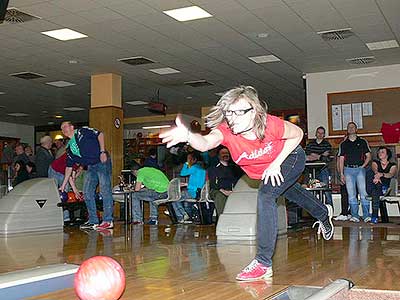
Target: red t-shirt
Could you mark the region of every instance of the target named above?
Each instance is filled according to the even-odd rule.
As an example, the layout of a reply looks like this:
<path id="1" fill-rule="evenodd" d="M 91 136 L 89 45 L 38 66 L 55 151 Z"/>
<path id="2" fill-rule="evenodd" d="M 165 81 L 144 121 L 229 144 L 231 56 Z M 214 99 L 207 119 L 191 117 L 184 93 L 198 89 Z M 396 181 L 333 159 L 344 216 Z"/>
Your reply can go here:
<path id="1" fill-rule="evenodd" d="M 282 138 L 284 133 L 284 121 L 277 117 L 267 114 L 267 127 L 265 133 L 265 137 L 263 141 L 257 140 L 249 140 L 244 138 L 240 134 L 236 135 L 232 133 L 225 121 L 216 128 L 223 134 L 224 138 L 221 144 L 225 146 L 229 149 L 233 161 L 243 169 L 250 178 L 257 179 L 261 179 L 263 173 L 281 152 L 284 146 L 285 140 Z"/>
<path id="2" fill-rule="evenodd" d="M 55 171 L 62 174 L 65 174 L 65 172 L 67 156 L 66 152 L 63 152 L 65 153 L 58 158 L 54 160 L 51 164 L 51 166 L 54 170 Z"/>
<path id="3" fill-rule="evenodd" d="M 61 174 L 65 175 L 65 170 L 67 166 L 67 154 L 65 151 L 63 155 L 62 155 L 58 158 L 54 160 L 51 164 L 51 166 L 54 170 L 55 171 Z M 77 170 L 79 166 L 76 164 L 74 164 L 72 168 L 72 169 L 76 171 Z"/>

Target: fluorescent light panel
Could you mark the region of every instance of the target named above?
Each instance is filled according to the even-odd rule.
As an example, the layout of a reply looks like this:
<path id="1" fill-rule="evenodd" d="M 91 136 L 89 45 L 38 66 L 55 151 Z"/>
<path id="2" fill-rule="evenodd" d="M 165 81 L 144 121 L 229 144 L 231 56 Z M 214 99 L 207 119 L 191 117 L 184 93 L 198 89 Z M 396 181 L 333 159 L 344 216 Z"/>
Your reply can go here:
<path id="1" fill-rule="evenodd" d="M 189 6 L 191 7 L 187 7 L 176 9 L 164 11 L 162 12 L 173 18 L 177 20 L 182 22 L 187 21 L 205 18 L 211 17 L 213 16 L 203 9 L 197 6 Z"/>
<path id="2" fill-rule="evenodd" d="M 125 102 L 126 104 L 138 106 L 136 105 L 145 105 L 149 103 L 144 101 L 139 101 L 140 100 L 136 101 L 133 101 Z"/>
<path id="3" fill-rule="evenodd" d="M 224 92 L 218 92 L 214 94 L 218 96 L 220 97 L 224 95 L 226 93 Z"/>
<path id="4" fill-rule="evenodd" d="M 74 112 L 86 110 L 84 108 L 76 107 L 66 107 L 62 109 L 65 109 L 63 110 Z"/>
<path id="5" fill-rule="evenodd" d="M 65 28 L 63 29 L 56 30 L 41 32 L 41 33 L 50 37 L 54 38 L 58 40 L 65 41 L 71 40 L 84 38 L 89 37 L 86 35 L 67 28 Z"/>
<path id="6" fill-rule="evenodd" d="M 281 60 L 277 57 L 273 55 L 265 55 L 263 56 L 258 56 L 248 57 L 248 58 L 256 63 L 261 64 L 259 63 L 263 63 L 276 62 Z"/>
<path id="7" fill-rule="evenodd" d="M 165 67 L 167 68 L 150 69 L 149 71 L 150 71 L 157 74 L 162 75 L 172 74 L 176 73 L 180 73 L 180 71 L 169 67 Z"/>
<path id="8" fill-rule="evenodd" d="M 0 92 L 0 96 L 1 95 L 7 94 L 4 92 Z"/>
<path id="9" fill-rule="evenodd" d="M 18 113 L 11 113 L 7 114 L 10 116 L 19 117 L 29 116 L 29 114 L 24 113 L 20 113 L 16 112 Z"/>
<path id="10" fill-rule="evenodd" d="M 56 81 L 52 82 L 48 82 L 45 84 L 61 88 L 63 87 L 67 87 L 76 85 L 76 84 L 64 81 Z"/>
<path id="11" fill-rule="evenodd" d="M 385 40 L 387 41 L 382 41 L 376 42 L 366 43 L 367 47 L 370 49 L 368 50 L 377 50 L 393 48 L 399 47 L 397 40 Z"/>
<path id="12" fill-rule="evenodd" d="M 145 126 L 141 128 L 143 129 L 156 129 L 169 128 L 172 126 L 170 125 L 160 125 L 156 126 Z"/>

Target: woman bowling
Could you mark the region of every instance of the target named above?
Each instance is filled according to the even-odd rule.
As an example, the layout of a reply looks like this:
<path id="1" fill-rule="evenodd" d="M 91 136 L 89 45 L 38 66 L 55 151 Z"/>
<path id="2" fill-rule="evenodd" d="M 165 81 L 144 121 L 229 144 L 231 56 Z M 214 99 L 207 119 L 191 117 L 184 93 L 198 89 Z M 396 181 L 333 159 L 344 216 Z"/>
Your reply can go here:
<path id="1" fill-rule="evenodd" d="M 308 191 L 302 188 L 297 180 L 303 171 L 305 164 L 305 153 L 299 145 L 303 136 L 302 130 L 293 124 L 267 113 L 267 104 L 259 100 L 257 91 L 252 86 L 240 86 L 230 90 L 223 95 L 207 116 L 207 125 L 212 131 L 204 136 L 193 133 L 177 118 L 176 127 L 159 135 L 168 148 L 179 143 L 186 142 L 199 151 L 206 151 L 214 148 L 221 144 L 228 148 L 234 161 L 243 169 L 250 178 L 262 180 L 258 194 L 257 217 L 257 255 L 235 278 L 241 281 L 253 281 L 272 277 L 272 259 L 276 244 L 278 224 L 276 198 L 281 195 L 305 209 L 318 220 L 313 224 L 318 226 L 318 233 L 321 233 L 324 239 L 328 240 L 332 237 L 334 228 L 331 220 L 333 211 L 331 206 L 323 204 Z"/>

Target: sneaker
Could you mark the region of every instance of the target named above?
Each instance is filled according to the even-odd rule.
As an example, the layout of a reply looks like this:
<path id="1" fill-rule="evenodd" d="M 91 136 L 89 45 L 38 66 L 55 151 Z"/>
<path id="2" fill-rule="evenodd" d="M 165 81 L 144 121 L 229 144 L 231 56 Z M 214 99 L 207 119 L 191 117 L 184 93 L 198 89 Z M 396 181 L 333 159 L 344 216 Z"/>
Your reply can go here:
<path id="1" fill-rule="evenodd" d="M 348 220 L 348 216 L 346 215 L 338 215 L 340 216 L 336 216 L 335 218 L 332 218 L 336 221 L 346 221 Z"/>
<path id="2" fill-rule="evenodd" d="M 372 217 L 371 220 L 372 225 L 373 224 L 377 224 L 378 222 L 378 218 L 376 217 Z"/>
<path id="3" fill-rule="evenodd" d="M 332 238 L 334 231 L 334 227 L 332 222 L 333 210 L 331 205 L 327 204 L 324 205 L 327 207 L 328 213 L 328 217 L 323 221 L 317 221 L 313 224 L 312 228 L 314 228 L 315 225 L 318 225 L 318 228 L 317 233 L 322 235 L 325 240 L 328 240 Z"/>
<path id="4" fill-rule="evenodd" d="M 365 223 L 371 222 L 371 217 L 366 217 L 364 220 Z"/>
<path id="5" fill-rule="evenodd" d="M 85 230 L 92 230 L 97 229 L 95 228 L 99 225 L 97 224 L 91 223 L 88 221 L 83 224 L 81 224 L 79 228 Z"/>
<path id="6" fill-rule="evenodd" d="M 158 220 L 150 220 L 146 223 L 149 225 L 158 225 Z"/>
<path id="7" fill-rule="evenodd" d="M 142 225 L 145 224 L 141 221 L 134 221 L 133 220 L 132 225 Z"/>
<path id="8" fill-rule="evenodd" d="M 272 277 L 273 274 L 272 267 L 266 266 L 260 263 L 255 259 L 247 266 L 236 276 L 236 280 L 241 281 L 254 281 Z"/>
<path id="9" fill-rule="evenodd" d="M 112 229 L 114 227 L 113 222 L 114 221 L 108 222 L 104 222 L 104 221 L 94 229 Z"/>
<path id="10" fill-rule="evenodd" d="M 356 217 L 352 216 L 349 220 L 349 221 L 357 223 L 360 222 L 360 219 Z"/>

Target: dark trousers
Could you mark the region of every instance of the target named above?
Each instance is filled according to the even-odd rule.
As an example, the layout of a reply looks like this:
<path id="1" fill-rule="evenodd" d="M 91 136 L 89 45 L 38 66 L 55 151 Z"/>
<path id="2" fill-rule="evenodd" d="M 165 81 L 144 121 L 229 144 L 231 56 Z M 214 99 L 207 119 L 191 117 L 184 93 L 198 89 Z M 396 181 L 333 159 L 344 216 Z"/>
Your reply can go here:
<path id="1" fill-rule="evenodd" d="M 346 185 L 340 185 L 341 201 L 341 211 L 340 215 L 344 215 L 345 216 L 350 215 L 350 211 L 348 199 L 348 195 Z"/>
<path id="2" fill-rule="evenodd" d="M 382 186 L 381 182 L 376 184 L 372 184 L 371 188 L 372 204 L 372 217 L 376 217 L 377 219 L 378 215 L 379 209 L 381 210 L 381 218 L 383 223 L 387 223 L 389 222 L 387 210 L 385 203 L 381 202 L 379 197 L 383 195 L 382 190 Z"/>
<path id="3" fill-rule="evenodd" d="M 217 212 L 217 216 L 220 216 L 223 212 L 226 202 L 228 197 L 220 191 L 218 190 L 212 190 L 210 193 L 210 198 L 214 200 L 215 207 Z"/>

